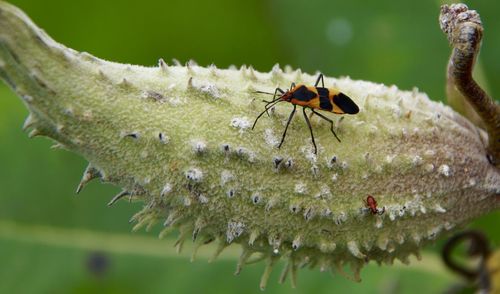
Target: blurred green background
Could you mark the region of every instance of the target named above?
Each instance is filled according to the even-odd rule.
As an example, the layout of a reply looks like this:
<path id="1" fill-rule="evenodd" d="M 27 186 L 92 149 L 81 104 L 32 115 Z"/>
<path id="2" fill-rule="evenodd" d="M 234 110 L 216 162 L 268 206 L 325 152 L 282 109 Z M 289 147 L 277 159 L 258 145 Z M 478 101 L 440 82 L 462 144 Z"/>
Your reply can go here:
<path id="1" fill-rule="evenodd" d="M 113 61 L 154 66 L 160 56 L 168 61 L 175 57 L 183 63 L 192 58 L 202 65 L 214 63 L 219 67 L 250 65 L 261 71 L 268 71 L 276 63 L 287 64 L 311 73 L 318 71 L 334 76 L 347 75 L 353 78 L 398 85 L 401 89 L 410 89 L 415 86 L 435 100 L 444 100 L 445 68 L 450 51 L 447 41 L 438 26 L 439 1 L 309 1 L 293 0 L 245 1 L 223 0 L 200 1 L 184 0 L 155 1 L 47 0 L 10 0 L 22 9 L 53 38 L 69 47 Z M 92 182 L 77 198 L 73 194 L 86 164 L 80 156 L 64 151 L 54 151 L 49 148 L 52 143 L 46 139 L 29 139 L 20 129 L 27 112 L 20 101 L 4 84 L 0 84 L 0 293 L 257 293 L 259 280 L 264 264 L 248 266 L 238 277 L 232 276 L 239 248 L 231 248 L 212 264 L 206 262 L 210 253 L 204 249 L 194 263 L 189 262 L 189 248 L 179 255 L 174 252 L 171 239 L 158 240 L 157 231 L 132 233 L 128 219 L 141 208 L 140 204 L 119 203 L 110 209 L 105 204 L 120 189 Z M 426 250 L 423 261 L 409 266 L 381 267 L 370 265 L 362 272 L 363 283 L 357 284 L 339 276 L 307 270 L 300 270 L 297 289 L 277 284 L 280 267 L 272 274 L 266 293 L 328 293 L 332 292 L 387 293 L 439 293 L 458 280 L 443 268 L 437 255 L 441 246 L 439 242 Z M 500 8 L 498 1 L 477 1 L 470 6 L 479 11 L 486 29 L 480 61 L 482 71 L 489 80 L 484 80 L 493 96 L 500 94 L 498 53 L 500 49 L 500 18 L 496 15 Z M 496 247 L 500 242 L 500 237 L 494 226 L 500 222 L 500 212 L 495 212 L 476 221 L 472 226 L 487 232 Z"/>

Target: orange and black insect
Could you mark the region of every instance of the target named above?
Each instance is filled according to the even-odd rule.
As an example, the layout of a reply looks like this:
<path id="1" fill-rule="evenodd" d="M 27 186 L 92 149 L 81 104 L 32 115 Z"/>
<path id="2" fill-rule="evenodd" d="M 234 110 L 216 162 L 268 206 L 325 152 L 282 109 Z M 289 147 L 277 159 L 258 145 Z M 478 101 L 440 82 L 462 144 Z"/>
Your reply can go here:
<path id="1" fill-rule="evenodd" d="M 362 201 L 366 204 L 365 205 L 373 215 L 378 214 L 378 215 L 382 215 L 385 211 L 385 207 L 381 210 L 377 208 L 377 202 L 373 196 L 369 195 L 368 195 L 366 200 L 364 200 Z"/>
<path id="2" fill-rule="evenodd" d="M 275 105 L 280 102 L 288 102 L 293 105 L 293 109 L 290 114 L 284 130 L 280 144 L 278 146 L 279 149 L 285 140 L 288 127 L 295 113 L 297 105 L 303 107 L 303 114 L 310 131 L 312 142 L 314 146 L 314 154 L 317 154 L 317 149 L 309 117 L 306 114 L 306 109 L 311 109 L 311 115 L 315 114 L 321 118 L 329 122 L 331 127 L 330 130 L 338 141 L 341 142 L 333 128 L 333 121 L 324 115 L 315 110 L 327 111 L 337 114 L 357 114 L 359 110 L 358 106 L 345 94 L 334 88 L 325 88 L 323 76 L 321 73 L 318 77 L 314 86 L 307 86 L 303 84 L 298 84 L 292 83 L 290 89 L 286 91 L 276 87 L 274 94 L 266 92 L 257 91 L 257 93 L 261 93 L 273 95 L 273 99 L 270 101 L 263 100 L 267 103 L 263 112 L 258 115 L 252 127 L 253 130 L 260 117 Z M 321 80 L 322 87 L 318 87 Z"/>

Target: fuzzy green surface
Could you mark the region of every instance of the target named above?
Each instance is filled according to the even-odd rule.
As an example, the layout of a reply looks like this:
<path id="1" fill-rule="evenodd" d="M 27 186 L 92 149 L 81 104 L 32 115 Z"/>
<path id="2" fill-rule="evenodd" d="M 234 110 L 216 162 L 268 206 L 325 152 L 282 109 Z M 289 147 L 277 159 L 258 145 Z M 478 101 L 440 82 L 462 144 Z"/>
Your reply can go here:
<path id="1" fill-rule="evenodd" d="M 480 133 L 468 122 L 445 106 L 432 102 L 423 94 L 346 78 L 325 80 L 326 84 L 340 89 L 354 99 L 361 109 L 360 115 L 345 117 L 335 128 L 343 143 L 335 142 L 326 123 L 312 119 L 319 149 L 318 156 L 312 155 L 309 135 L 305 123 L 297 118 L 292 123 L 285 143 L 281 149 L 275 148 L 288 115 L 288 105 L 280 105 L 270 117 L 263 117 L 253 132 L 249 127 L 262 108 L 261 97 L 252 92 L 256 90 L 271 91 L 275 86 L 296 82 L 313 83 L 316 76 L 275 68 L 269 73 L 259 73 L 247 68 L 239 70 L 221 70 L 190 65 L 149 68 L 111 63 L 66 49 L 46 37 L 33 38 L 33 30 L 22 26 L 24 20 L 4 9 L 0 25 L 22 28 L 17 35 L 2 33 L 2 77 L 21 95 L 32 114 L 31 128 L 58 141 L 66 148 L 83 155 L 100 174 L 102 179 L 120 186 L 147 204 L 135 219 L 145 225 L 167 220 L 170 225 L 179 227 L 189 238 L 194 230 L 200 243 L 216 237 L 223 245 L 233 242 L 242 243 L 249 252 L 258 252 L 272 259 L 284 255 L 289 257 L 293 268 L 301 263 L 331 267 L 351 262 L 356 272 L 366 260 L 391 262 L 396 257 L 406 260 L 409 253 L 416 253 L 421 246 L 446 231 L 498 206 L 499 173 L 486 160 Z M 362 199 L 368 194 L 374 195 L 380 206 L 386 207 L 385 215 L 373 216 L 364 211 Z M 276 156 L 285 159 L 276 167 Z M 287 168 L 288 158 L 293 163 Z"/>

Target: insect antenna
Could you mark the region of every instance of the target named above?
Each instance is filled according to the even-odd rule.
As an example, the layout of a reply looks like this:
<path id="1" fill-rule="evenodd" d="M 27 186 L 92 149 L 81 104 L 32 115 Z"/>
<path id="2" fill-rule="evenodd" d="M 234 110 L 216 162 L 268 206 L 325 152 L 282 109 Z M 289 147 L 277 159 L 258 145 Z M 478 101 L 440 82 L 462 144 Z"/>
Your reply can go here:
<path id="1" fill-rule="evenodd" d="M 266 94 L 270 95 L 274 95 L 276 94 L 268 92 L 260 91 L 255 91 L 254 93 Z"/>
<path id="2" fill-rule="evenodd" d="M 257 117 L 253 124 L 252 129 L 253 130 L 256 124 L 259 119 L 264 113 L 268 113 L 268 111 L 270 108 L 278 103 L 283 101 L 278 98 L 276 99 L 269 102 L 268 101 L 265 107 L 265 110 L 260 113 Z"/>

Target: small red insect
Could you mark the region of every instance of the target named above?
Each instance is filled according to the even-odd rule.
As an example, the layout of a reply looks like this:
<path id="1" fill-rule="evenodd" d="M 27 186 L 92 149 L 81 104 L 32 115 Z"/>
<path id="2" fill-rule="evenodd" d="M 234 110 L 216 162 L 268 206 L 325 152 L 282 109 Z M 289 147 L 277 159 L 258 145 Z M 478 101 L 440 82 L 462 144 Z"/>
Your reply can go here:
<path id="1" fill-rule="evenodd" d="M 378 209 L 377 206 L 377 202 L 373 196 L 369 195 L 368 196 L 365 201 L 364 199 L 363 202 L 364 202 L 366 207 L 370 210 L 371 214 L 376 215 L 374 214 L 382 215 L 385 211 L 385 207 L 382 208 L 382 210 Z"/>

